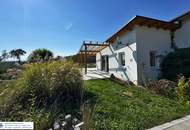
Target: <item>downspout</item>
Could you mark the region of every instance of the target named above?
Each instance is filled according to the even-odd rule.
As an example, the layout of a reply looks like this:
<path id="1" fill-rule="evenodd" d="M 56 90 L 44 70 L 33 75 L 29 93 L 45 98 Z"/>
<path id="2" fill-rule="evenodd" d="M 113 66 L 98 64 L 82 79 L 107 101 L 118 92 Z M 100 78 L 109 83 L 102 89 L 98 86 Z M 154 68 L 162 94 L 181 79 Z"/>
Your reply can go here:
<path id="1" fill-rule="evenodd" d="M 174 41 L 175 37 L 175 31 L 172 30 L 170 33 L 171 47 L 173 50 L 174 48 L 174 51 L 178 49 L 175 43 L 175 39 Z"/>
<path id="2" fill-rule="evenodd" d="M 178 46 L 177 48 L 174 38 L 175 40 L 175 32 L 177 29 L 174 30 L 171 30 L 170 33 L 171 47 L 173 50 L 174 48 L 174 51 L 178 49 Z M 178 29 L 181 28 L 182 24 L 182 23 L 181 19 L 179 22 L 178 20 L 179 28 Z"/>

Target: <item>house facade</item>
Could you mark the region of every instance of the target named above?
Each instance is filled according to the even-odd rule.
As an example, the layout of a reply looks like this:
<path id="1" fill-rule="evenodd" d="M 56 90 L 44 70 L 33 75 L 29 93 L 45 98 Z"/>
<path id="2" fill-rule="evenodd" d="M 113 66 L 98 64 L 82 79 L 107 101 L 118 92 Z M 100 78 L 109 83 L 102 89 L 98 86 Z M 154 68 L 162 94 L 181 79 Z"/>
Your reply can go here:
<path id="1" fill-rule="evenodd" d="M 190 12 L 188 12 L 170 21 L 164 21 L 150 18 L 141 16 L 136 16 L 131 20 L 123 27 L 112 36 L 105 41 L 111 45 L 104 48 L 100 52 L 96 53 L 96 64 L 97 70 L 104 71 L 108 72 L 123 80 L 131 81 L 135 84 L 141 85 L 145 83 L 149 80 L 155 80 L 159 77 L 160 69 L 160 64 L 162 60 L 169 52 L 174 51 L 175 48 L 185 48 L 190 47 Z"/>

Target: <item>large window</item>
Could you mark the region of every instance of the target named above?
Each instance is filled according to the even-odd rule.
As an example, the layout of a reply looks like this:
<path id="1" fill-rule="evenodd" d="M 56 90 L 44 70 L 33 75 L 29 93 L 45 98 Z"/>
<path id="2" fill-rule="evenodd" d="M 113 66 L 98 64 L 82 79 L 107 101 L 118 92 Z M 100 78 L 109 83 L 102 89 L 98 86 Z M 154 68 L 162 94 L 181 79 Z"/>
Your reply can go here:
<path id="1" fill-rule="evenodd" d="M 150 51 L 149 55 L 150 57 L 150 66 L 152 67 L 156 65 L 156 51 Z"/>
<path id="2" fill-rule="evenodd" d="M 122 52 L 120 53 L 119 54 L 119 61 L 121 66 L 125 66 L 125 54 L 126 53 Z"/>

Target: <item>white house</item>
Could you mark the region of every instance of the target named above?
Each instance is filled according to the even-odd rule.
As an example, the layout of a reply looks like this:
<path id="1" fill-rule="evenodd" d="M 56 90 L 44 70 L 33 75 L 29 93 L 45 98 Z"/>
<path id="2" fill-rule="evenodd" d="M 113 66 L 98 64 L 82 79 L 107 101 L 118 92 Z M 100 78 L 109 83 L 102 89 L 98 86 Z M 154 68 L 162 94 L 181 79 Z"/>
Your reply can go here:
<path id="1" fill-rule="evenodd" d="M 174 47 L 183 48 L 190 47 L 190 12 L 188 12 L 170 21 L 166 21 L 155 19 L 150 18 L 142 16 L 136 16 L 131 20 L 127 24 L 105 41 L 106 43 L 110 43 L 109 46 L 104 47 L 100 51 L 96 53 L 96 65 L 98 70 L 108 72 L 123 80 L 127 80 L 132 82 L 135 84 L 143 84 L 149 79 L 153 80 L 157 79 L 160 72 L 160 64 L 164 56 L 166 56 L 169 52 L 174 51 Z"/>

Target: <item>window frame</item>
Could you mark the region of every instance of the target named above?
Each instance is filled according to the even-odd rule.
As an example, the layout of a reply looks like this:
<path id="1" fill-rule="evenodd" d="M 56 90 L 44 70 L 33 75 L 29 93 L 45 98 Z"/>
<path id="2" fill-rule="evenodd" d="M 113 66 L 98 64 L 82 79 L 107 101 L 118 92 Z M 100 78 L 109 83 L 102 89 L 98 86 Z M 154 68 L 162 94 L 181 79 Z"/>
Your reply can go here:
<path id="1" fill-rule="evenodd" d="M 119 55 L 119 65 L 121 66 L 125 66 L 126 65 L 125 60 L 126 62 L 125 57 L 125 52 L 119 52 L 118 57 Z"/>

